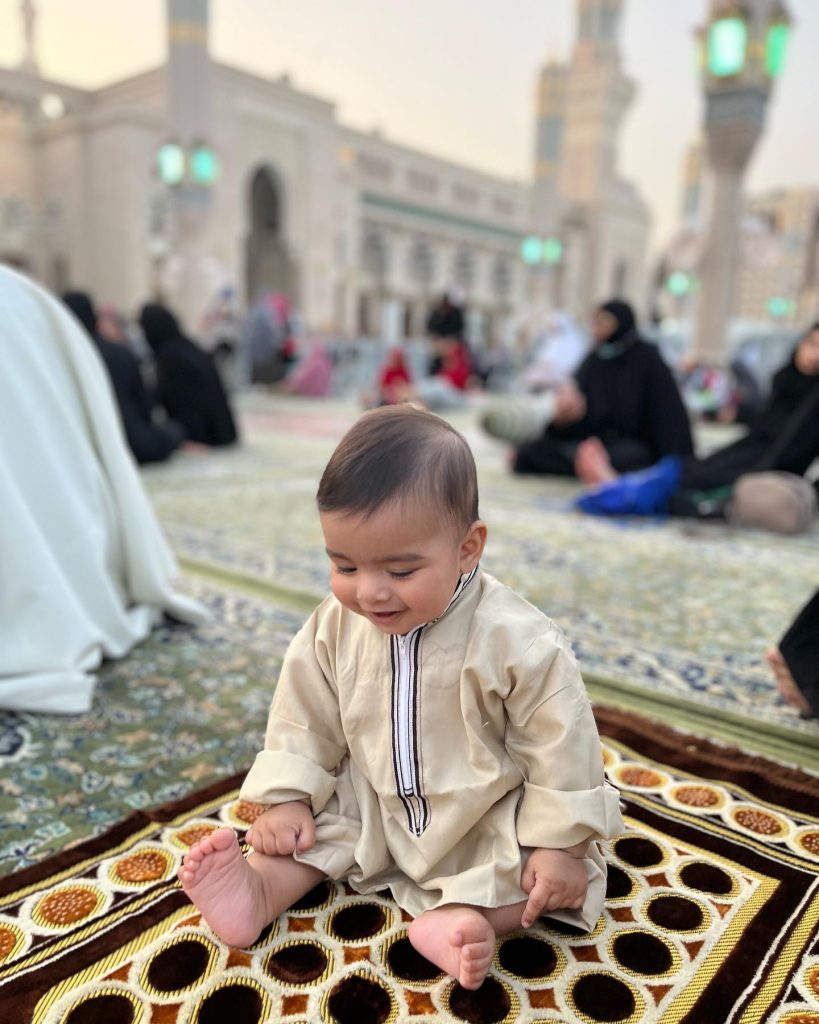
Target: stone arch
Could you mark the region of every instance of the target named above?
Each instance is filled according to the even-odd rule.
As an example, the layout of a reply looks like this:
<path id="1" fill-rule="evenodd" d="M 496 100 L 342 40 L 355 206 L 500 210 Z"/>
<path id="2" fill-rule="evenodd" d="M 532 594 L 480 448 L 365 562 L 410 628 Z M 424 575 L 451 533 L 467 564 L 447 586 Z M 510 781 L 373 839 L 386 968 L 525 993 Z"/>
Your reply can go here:
<path id="1" fill-rule="evenodd" d="M 270 165 L 265 164 L 256 168 L 250 175 L 247 192 L 249 230 L 246 239 L 246 292 L 249 305 L 270 292 L 281 292 L 287 295 L 293 305 L 299 305 L 297 269 L 286 242 L 283 231 L 287 213 L 286 198 L 280 177 Z"/>

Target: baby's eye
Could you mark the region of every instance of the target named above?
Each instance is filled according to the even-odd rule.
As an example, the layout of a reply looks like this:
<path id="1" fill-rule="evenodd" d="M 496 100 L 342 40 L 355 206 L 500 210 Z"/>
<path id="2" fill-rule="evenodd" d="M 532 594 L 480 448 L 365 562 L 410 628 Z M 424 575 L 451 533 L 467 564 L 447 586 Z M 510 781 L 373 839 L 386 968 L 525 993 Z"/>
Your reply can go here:
<path id="1" fill-rule="evenodd" d="M 391 571 L 389 574 L 392 578 L 400 580 L 409 578 L 414 574 L 415 570 L 411 569 L 412 570 L 398 571 Z"/>
<path id="2" fill-rule="evenodd" d="M 352 575 L 357 570 L 353 567 L 346 567 L 334 566 L 335 570 L 338 574 L 345 575 Z"/>

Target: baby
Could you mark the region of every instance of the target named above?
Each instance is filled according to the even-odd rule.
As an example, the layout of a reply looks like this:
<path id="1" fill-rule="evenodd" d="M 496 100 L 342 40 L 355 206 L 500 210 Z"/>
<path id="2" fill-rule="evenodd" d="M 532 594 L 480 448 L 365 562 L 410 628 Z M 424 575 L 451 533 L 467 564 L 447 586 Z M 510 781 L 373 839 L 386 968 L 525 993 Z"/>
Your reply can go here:
<path id="1" fill-rule="evenodd" d="M 597 842 L 623 830 L 617 791 L 605 781 L 597 729 L 573 654 L 561 631 L 546 616 L 479 568 L 488 530 L 479 517 L 475 461 L 464 438 L 443 419 L 406 404 L 369 411 L 346 433 L 324 471 L 316 497 L 331 570 L 331 593 L 315 611 L 288 649 L 270 711 L 265 742 L 241 789 L 242 798 L 267 806 L 246 834 L 253 852 L 245 859 L 233 830 L 219 828 L 190 849 L 178 874 L 184 889 L 223 942 L 242 947 L 325 877 L 344 879 L 360 894 L 389 889 L 398 904 L 413 916 L 408 939 L 421 954 L 472 990 L 480 986 L 491 964 L 497 936 L 531 925 L 542 912 L 591 931 L 604 905 L 606 867 Z"/>

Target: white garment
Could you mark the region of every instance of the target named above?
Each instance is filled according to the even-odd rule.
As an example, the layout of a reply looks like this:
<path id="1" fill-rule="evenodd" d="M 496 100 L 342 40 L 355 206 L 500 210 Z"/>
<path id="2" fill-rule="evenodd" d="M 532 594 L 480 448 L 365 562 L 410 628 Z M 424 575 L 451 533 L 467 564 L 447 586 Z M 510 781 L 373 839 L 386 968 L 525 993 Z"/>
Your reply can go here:
<path id="1" fill-rule="evenodd" d="M 589 350 L 588 340 L 569 315 L 560 312 L 553 315 L 549 327 L 536 343 L 531 363 L 521 374 L 521 383 L 524 391 L 535 390 L 559 386 L 570 378 Z"/>
<path id="2" fill-rule="evenodd" d="M 96 669 L 104 658 L 121 658 L 149 634 L 164 612 L 182 621 L 201 622 L 207 615 L 198 604 L 173 593 L 168 582 L 177 569 L 140 482 L 137 469 L 127 448 L 109 379 L 93 344 L 64 306 L 37 284 L 0 265 L 0 563 L 0 708 L 77 714 L 90 708 Z"/>

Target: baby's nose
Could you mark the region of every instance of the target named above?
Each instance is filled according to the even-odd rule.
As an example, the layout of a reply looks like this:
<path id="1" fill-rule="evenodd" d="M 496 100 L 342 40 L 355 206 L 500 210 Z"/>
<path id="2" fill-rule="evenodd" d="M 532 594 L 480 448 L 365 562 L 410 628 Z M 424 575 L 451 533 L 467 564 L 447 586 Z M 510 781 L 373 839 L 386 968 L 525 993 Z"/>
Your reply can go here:
<path id="1" fill-rule="evenodd" d="M 358 597 L 360 602 L 364 604 L 383 601 L 389 598 L 390 591 L 386 580 L 381 573 L 374 574 L 362 573 L 359 577 Z"/>

